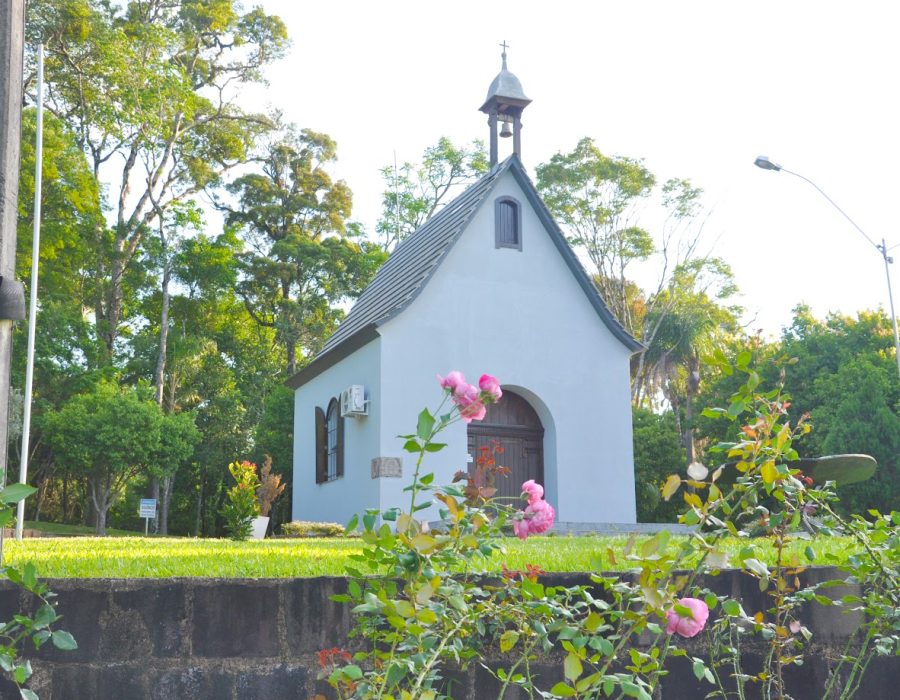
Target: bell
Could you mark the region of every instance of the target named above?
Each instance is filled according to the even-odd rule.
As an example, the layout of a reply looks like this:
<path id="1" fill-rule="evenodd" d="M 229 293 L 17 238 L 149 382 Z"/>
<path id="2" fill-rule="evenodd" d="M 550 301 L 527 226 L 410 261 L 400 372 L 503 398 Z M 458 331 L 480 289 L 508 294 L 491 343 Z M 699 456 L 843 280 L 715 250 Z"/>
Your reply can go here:
<path id="1" fill-rule="evenodd" d="M 502 124 L 501 130 L 499 136 L 502 138 L 510 138 L 513 134 L 511 130 L 508 122 L 504 121 Z"/>

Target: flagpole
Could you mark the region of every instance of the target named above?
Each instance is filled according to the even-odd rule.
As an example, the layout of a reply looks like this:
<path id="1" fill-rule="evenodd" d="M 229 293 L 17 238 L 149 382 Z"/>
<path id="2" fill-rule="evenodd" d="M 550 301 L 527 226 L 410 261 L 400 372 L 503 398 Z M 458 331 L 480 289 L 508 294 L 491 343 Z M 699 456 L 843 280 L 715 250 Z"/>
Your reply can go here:
<path id="1" fill-rule="evenodd" d="M 35 169 L 32 262 L 30 285 L 30 302 L 28 327 L 26 372 L 24 398 L 23 423 L 19 481 L 23 484 L 27 483 L 29 452 L 34 356 L 37 304 L 41 210 L 43 93 L 43 44 L 39 44 L 37 51 L 37 81 L 35 143 Z M 15 530 L 16 539 L 21 541 L 23 534 L 25 507 L 25 498 L 17 503 L 17 516 Z"/>

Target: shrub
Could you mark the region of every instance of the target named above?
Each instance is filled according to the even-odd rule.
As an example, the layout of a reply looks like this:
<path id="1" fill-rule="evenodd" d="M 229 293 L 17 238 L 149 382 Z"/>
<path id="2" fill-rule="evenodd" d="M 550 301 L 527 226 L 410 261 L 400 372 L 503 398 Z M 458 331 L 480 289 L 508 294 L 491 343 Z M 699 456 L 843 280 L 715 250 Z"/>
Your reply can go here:
<path id="1" fill-rule="evenodd" d="M 291 522 L 282 524 L 281 529 L 282 535 L 293 538 L 306 537 L 340 537 L 345 536 L 345 527 L 336 523 L 304 521 L 293 521 Z"/>
<path id="2" fill-rule="evenodd" d="M 272 460 L 271 456 L 267 454 L 259 475 L 259 486 L 256 491 L 259 508 L 259 515 L 269 517 L 273 503 L 281 494 L 284 490 L 286 485 L 282 483 L 282 476 L 280 475 L 271 473 L 272 465 Z"/>
<path id="3" fill-rule="evenodd" d="M 256 473 L 256 465 L 248 461 L 229 463 L 228 468 L 236 483 L 227 493 L 227 501 L 222 510 L 222 515 L 226 522 L 225 527 L 231 539 L 242 541 L 248 538 L 252 529 L 252 520 L 259 515 L 260 511 L 256 493 L 260 483 Z"/>

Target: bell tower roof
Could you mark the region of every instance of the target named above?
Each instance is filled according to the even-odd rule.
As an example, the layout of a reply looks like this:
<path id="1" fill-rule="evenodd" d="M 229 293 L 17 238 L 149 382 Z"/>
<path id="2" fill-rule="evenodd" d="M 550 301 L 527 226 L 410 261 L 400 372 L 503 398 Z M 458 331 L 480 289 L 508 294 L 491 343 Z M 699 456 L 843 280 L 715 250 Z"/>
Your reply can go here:
<path id="1" fill-rule="evenodd" d="M 525 95 L 520 81 L 507 67 L 507 57 L 506 50 L 507 46 L 504 41 L 503 46 L 502 57 L 502 65 L 501 70 L 493 80 L 488 90 L 486 101 L 479 110 L 488 114 L 494 109 L 500 112 L 504 111 L 503 106 L 523 108 L 532 101 Z"/>

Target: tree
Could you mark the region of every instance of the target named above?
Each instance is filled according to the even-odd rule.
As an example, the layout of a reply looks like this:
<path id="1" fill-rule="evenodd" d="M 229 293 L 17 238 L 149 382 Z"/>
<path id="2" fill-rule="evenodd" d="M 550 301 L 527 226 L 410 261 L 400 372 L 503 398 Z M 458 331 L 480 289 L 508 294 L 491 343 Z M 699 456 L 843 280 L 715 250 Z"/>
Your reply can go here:
<path id="1" fill-rule="evenodd" d="M 701 381 L 704 365 L 703 359 L 722 349 L 730 336 L 738 332 L 739 328 L 736 309 L 723 306 L 721 296 L 731 294 L 728 290 L 719 293 L 719 298 L 710 298 L 693 268 L 692 262 L 679 267 L 670 287 L 659 294 L 659 302 L 648 315 L 647 325 L 655 327 L 653 341 L 638 366 L 645 374 L 634 377 L 633 397 L 640 397 L 643 388 L 649 396 L 659 391 L 673 409 L 675 422 L 685 450 L 688 465 L 694 461 L 694 408 Z M 730 269 L 720 262 L 719 275 L 730 278 Z M 709 268 L 709 260 L 696 267 L 701 272 Z"/>
<path id="2" fill-rule="evenodd" d="M 609 157 L 602 154 L 590 138 L 583 138 L 569 154 L 556 153 L 548 162 L 537 167 L 537 188 L 552 214 L 568 230 L 570 243 L 583 250 L 595 267 L 599 291 L 622 324 L 636 335 L 634 322 L 630 317 L 625 288 L 627 268 L 634 262 L 648 259 L 653 254 L 655 247 L 652 235 L 637 224 L 639 204 L 651 194 L 656 181 L 654 176 L 640 161 L 622 157 Z"/>
<path id="3" fill-rule="evenodd" d="M 664 502 L 661 497 L 661 487 L 670 474 L 684 474 L 686 462 L 680 434 L 677 428 L 673 411 L 655 413 L 646 408 L 634 407 L 632 411 L 633 427 L 636 503 L 639 522 L 675 522 L 683 507 L 677 502 Z"/>
<path id="4" fill-rule="evenodd" d="M 328 136 L 305 129 L 298 133 L 289 130 L 284 138 L 270 145 L 262 157 L 262 173 L 251 173 L 236 179 L 227 189 L 238 198 L 239 207 L 228 208 L 227 222 L 244 230 L 250 247 L 241 258 L 242 278 L 237 287 L 249 313 L 258 324 L 274 329 L 276 340 L 285 351 L 287 375 L 295 372 L 303 358 L 315 353 L 343 314 L 337 305 L 341 300 L 359 295 L 385 257 L 377 247 L 362 240 L 359 227 L 346 223 L 351 211 L 351 193 L 344 181 L 333 182 L 325 167 L 336 159 L 336 144 Z"/>
<path id="5" fill-rule="evenodd" d="M 382 197 L 382 213 L 376 225 L 376 231 L 381 238 L 381 246 L 385 252 L 389 252 L 430 218 L 460 186 L 469 184 L 489 170 L 489 160 L 482 141 L 476 140 L 466 146 L 455 146 L 447 137 L 441 137 L 436 144 L 425 149 L 420 166 L 405 162 L 398 168 L 392 165 L 382 168 L 381 172 L 385 187 Z"/>
<path id="6" fill-rule="evenodd" d="M 165 465 L 183 460 L 192 437 L 185 417 L 166 417 L 148 395 L 146 390 L 119 387 L 113 382 L 101 381 L 90 392 L 72 397 L 59 410 L 45 417 L 44 428 L 57 461 L 87 477 L 91 501 L 95 509 L 97 535 L 105 535 L 107 511 L 124 492 L 130 480 L 139 473 L 149 468 L 164 469 Z"/>
<path id="7" fill-rule="evenodd" d="M 243 13 L 237 0 L 133 0 L 122 5 L 104 0 L 37 0 L 28 6 L 28 26 L 34 47 L 40 38 L 46 46 L 47 108 L 72 129 L 79 147 L 87 155 L 95 180 L 109 183 L 114 220 L 108 246 L 106 227 L 95 227 L 97 256 L 91 306 L 107 363 L 112 361 L 125 309 L 127 277 L 152 223 L 175 203 L 218 183 L 223 173 L 245 160 L 258 135 L 272 128 L 269 118 L 242 110 L 234 99 L 241 87 L 261 80 L 264 66 L 281 56 L 288 38 L 282 21 L 256 8 Z"/>
<path id="8" fill-rule="evenodd" d="M 570 154 L 559 153 L 537 168 L 537 187 L 550 211 L 568 232 L 570 243 L 584 252 L 595 268 L 595 284 L 612 312 L 627 330 L 650 350 L 637 356 L 633 369 L 632 403 L 641 406 L 655 387 L 646 387 L 647 378 L 664 375 L 660 366 L 645 366 L 649 360 L 671 357 L 671 348 L 655 347 L 667 321 L 671 330 L 678 321 L 667 317 L 680 308 L 683 322 L 692 297 L 714 299 L 721 304 L 737 291 L 730 270 L 721 259 L 697 254 L 702 227 L 697 227 L 702 191 L 685 179 L 671 178 L 659 190 L 664 218 L 655 235 L 640 225 L 641 210 L 655 190 L 656 178 L 639 160 L 603 155 L 590 138 L 583 138 Z M 642 291 L 628 277 L 633 264 L 652 260 L 658 262 L 655 285 Z"/>

